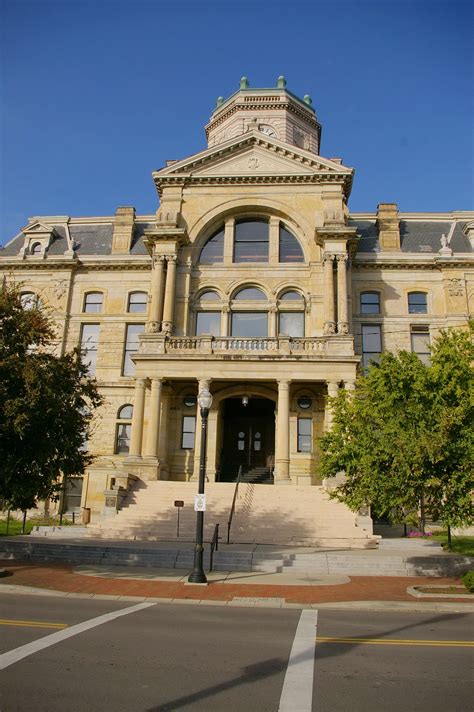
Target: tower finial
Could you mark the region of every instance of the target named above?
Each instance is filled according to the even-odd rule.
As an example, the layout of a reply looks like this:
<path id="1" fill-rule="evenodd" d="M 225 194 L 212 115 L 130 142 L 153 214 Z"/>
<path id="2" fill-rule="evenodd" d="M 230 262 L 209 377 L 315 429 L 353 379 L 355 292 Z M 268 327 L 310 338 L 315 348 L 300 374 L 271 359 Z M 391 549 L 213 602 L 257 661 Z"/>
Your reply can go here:
<path id="1" fill-rule="evenodd" d="M 308 94 L 307 93 L 304 97 L 304 102 L 310 106 L 312 105 L 312 99 L 310 95 Z"/>
<path id="2" fill-rule="evenodd" d="M 280 75 L 277 80 L 277 88 L 283 89 L 285 88 L 287 83 L 285 77 L 282 75 Z"/>
<path id="3" fill-rule="evenodd" d="M 240 80 L 240 89 L 247 89 L 249 86 L 249 82 L 247 77 L 246 76 L 242 76 Z"/>

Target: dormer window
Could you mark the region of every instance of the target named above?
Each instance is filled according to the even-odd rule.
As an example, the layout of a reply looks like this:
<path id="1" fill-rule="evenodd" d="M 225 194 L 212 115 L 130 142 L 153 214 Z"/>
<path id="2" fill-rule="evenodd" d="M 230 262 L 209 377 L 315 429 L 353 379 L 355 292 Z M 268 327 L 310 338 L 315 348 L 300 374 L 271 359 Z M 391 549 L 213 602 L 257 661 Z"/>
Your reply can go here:
<path id="1" fill-rule="evenodd" d="M 31 254 L 34 255 L 40 255 L 42 251 L 42 247 L 40 242 L 36 242 L 32 244 L 31 249 Z"/>

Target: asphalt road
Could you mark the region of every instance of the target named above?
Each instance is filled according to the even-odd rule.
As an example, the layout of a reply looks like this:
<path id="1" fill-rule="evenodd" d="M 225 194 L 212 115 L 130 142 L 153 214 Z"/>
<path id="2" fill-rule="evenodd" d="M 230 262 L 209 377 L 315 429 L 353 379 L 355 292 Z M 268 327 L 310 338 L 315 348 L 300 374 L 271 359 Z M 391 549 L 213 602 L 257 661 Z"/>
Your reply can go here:
<path id="1" fill-rule="evenodd" d="M 458 710 L 472 712 L 473 649 L 463 642 L 473 638 L 473 614 L 393 613 L 324 610 L 303 612 L 299 610 L 242 608 L 179 604 L 137 604 L 133 602 L 1 594 L 0 605 L 0 712 L 164 712 L 174 710 L 205 712 L 366 712 L 454 712 Z M 109 614 L 121 614 L 98 625 L 96 618 Z M 90 620 L 88 629 L 73 628 Z"/>

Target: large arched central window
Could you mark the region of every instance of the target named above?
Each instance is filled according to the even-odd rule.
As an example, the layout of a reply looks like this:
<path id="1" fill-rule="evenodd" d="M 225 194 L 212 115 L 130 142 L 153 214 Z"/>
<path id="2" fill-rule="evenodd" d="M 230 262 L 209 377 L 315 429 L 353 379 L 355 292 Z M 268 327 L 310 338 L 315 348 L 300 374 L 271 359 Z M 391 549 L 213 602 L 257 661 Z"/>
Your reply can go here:
<path id="1" fill-rule="evenodd" d="M 231 216 L 210 236 L 201 251 L 199 259 L 200 264 L 245 263 L 304 263 L 303 251 L 298 240 L 284 223 L 275 218 L 248 217 L 235 219 Z"/>

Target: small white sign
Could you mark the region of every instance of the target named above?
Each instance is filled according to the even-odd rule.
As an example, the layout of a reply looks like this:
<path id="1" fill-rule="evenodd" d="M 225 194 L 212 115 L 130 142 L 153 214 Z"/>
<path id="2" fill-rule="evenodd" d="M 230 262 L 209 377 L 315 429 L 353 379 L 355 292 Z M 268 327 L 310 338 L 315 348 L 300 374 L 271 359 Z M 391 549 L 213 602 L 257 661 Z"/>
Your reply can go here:
<path id="1" fill-rule="evenodd" d="M 204 494 L 197 494 L 196 496 L 195 494 L 194 511 L 200 512 L 198 511 L 206 511 L 206 495 Z"/>

